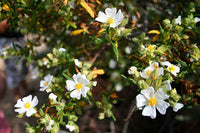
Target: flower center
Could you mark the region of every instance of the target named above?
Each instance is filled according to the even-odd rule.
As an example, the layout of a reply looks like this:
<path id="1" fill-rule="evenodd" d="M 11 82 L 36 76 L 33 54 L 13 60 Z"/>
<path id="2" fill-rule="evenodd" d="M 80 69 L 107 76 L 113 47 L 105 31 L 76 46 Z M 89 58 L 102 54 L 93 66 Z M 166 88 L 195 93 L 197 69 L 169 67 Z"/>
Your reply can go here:
<path id="1" fill-rule="evenodd" d="M 107 21 L 107 23 L 111 24 L 115 22 L 114 21 L 113 18 L 109 17 Z"/>
<path id="2" fill-rule="evenodd" d="M 170 68 L 171 71 L 175 71 L 177 69 L 172 65 Z"/>
<path id="3" fill-rule="evenodd" d="M 148 46 L 148 50 L 154 50 L 156 48 L 154 46 L 150 45 Z"/>
<path id="4" fill-rule="evenodd" d="M 77 83 L 79 84 L 76 84 L 76 89 L 78 89 L 78 90 L 82 88 L 82 84 L 81 83 Z"/>
<path id="5" fill-rule="evenodd" d="M 25 103 L 24 107 L 27 109 L 31 107 L 30 103 Z"/>
<path id="6" fill-rule="evenodd" d="M 49 83 L 48 80 L 47 82 L 45 82 L 46 87 Z"/>
<path id="7" fill-rule="evenodd" d="M 151 106 L 154 106 L 156 103 L 156 99 L 155 98 L 151 98 L 148 100 L 148 104 Z"/>
<path id="8" fill-rule="evenodd" d="M 146 73 L 147 76 L 149 76 L 152 71 L 150 70 L 149 69 Z"/>
<path id="9" fill-rule="evenodd" d="M 159 68 L 157 64 L 155 64 L 153 65 L 155 69 Z"/>

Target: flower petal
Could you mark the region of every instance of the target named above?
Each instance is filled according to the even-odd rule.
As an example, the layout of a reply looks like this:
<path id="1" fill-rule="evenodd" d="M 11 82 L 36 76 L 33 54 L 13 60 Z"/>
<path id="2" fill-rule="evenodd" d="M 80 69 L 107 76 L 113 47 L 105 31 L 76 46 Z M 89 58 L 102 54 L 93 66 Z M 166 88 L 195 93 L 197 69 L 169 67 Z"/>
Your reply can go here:
<path id="1" fill-rule="evenodd" d="M 32 108 L 30 108 L 30 109 L 26 111 L 26 116 L 29 117 L 34 114 L 38 112 L 34 109 Z"/>
<path id="2" fill-rule="evenodd" d="M 99 11 L 98 16 L 95 20 L 100 22 L 105 23 L 107 22 L 108 18 L 103 12 Z"/>
<path id="3" fill-rule="evenodd" d="M 83 97 L 86 97 L 87 96 L 87 92 L 88 92 L 90 88 L 89 87 L 85 87 L 81 89 L 81 93 Z"/>
<path id="4" fill-rule="evenodd" d="M 139 94 L 136 96 L 136 105 L 139 109 L 140 108 L 145 105 L 146 105 L 148 101 L 147 100 L 143 95 Z"/>
<path id="5" fill-rule="evenodd" d="M 169 98 L 170 97 L 166 94 L 164 92 L 162 88 L 160 88 L 156 91 L 155 95 L 155 98 L 158 100 L 164 100 Z"/>
<path id="6" fill-rule="evenodd" d="M 147 99 L 151 99 L 150 98 L 154 93 L 154 88 L 153 87 L 149 87 L 149 88 L 142 90 L 141 89 L 141 94 L 143 94 Z"/>
<path id="7" fill-rule="evenodd" d="M 81 91 L 79 90 L 75 90 L 70 93 L 70 97 L 75 98 L 77 98 L 79 100 L 81 96 Z"/>
<path id="8" fill-rule="evenodd" d="M 71 80 L 67 80 L 66 82 L 66 86 L 64 87 L 68 90 L 71 91 L 75 89 L 75 82 Z"/>
<path id="9" fill-rule="evenodd" d="M 173 108 L 173 111 L 177 112 L 178 110 L 184 107 L 185 106 L 181 103 L 176 103 Z"/>
<path id="10" fill-rule="evenodd" d="M 32 101 L 32 107 L 34 107 L 38 104 L 38 100 L 37 96 L 34 96 L 33 100 Z"/>
<path id="11" fill-rule="evenodd" d="M 29 95 L 29 96 L 22 98 L 23 103 L 24 102 L 28 102 L 31 103 L 32 99 L 32 95 Z"/>
<path id="12" fill-rule="evenodd" d="M 155 106 L 148 106 L 150 105 L 146 106 L 145 107 L 142 112 L 142 115 L 145 116 L 149 116 L 153 119 L 156 118 L 156 110 Z"/>
<path id="13" fill-rule="evenodd" d="M 21 99 L 18 99 L 17 102 L 14 107 L 23 107 L 24 105 L 24 101 L 23 103 Z"/>
<path id="14" fill-rule="evenodd" d="M 173 65 L 168 61 L 163 61 L 165 62 L 161 62 L 161 65 L 169 66 Z"/>
<path id="15" fill-rule="evenodd" d="M 21 108 L 17 109 L 14 110 L 14 111 L 20 114 L 21 114 L 25 112 L 25 109 Z"/>
<path id="16" fill-rule="evenodd" d="M 162 114 L 164 115 L 165 114 L 167 109 L 170 105 L 170 104 L 164 101 L 158 101 L 155 106 L 156 106 L 157 110 Z"/>

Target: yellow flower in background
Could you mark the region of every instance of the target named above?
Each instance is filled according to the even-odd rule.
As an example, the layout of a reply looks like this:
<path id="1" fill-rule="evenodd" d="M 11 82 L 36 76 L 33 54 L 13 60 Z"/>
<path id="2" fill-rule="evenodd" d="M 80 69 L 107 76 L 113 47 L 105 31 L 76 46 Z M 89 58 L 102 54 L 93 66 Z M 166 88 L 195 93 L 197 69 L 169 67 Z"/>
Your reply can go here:
<path id="1" fill-rule="evenodd" d="M 10 9 L 8 5 L 6 4 L 4 4 L 2 8 L 4 10 L 8 12 L 10 11 Z"/>

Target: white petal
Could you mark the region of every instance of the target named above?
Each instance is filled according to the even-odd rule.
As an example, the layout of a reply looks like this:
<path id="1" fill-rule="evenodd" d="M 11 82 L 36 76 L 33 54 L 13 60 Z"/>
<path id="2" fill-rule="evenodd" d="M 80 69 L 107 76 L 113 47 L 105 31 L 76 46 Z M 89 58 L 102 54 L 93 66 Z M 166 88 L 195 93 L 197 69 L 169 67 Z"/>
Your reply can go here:
<path id="1" fill-rule="evenodd" d="M 40 83 L 40 87 L 42 87 L 46 86 L 45 83 L 46 81 L 45 80 L 41 80 Z"/>
<path id="2" fill-rule="evenodd" d="M 155 106 L 148 106 L 150 105 L 146 106 L 145 107 L 142 112 L 142 115 L 145 116 L 149 116 L 153 119 L 156 118 L 156 111 Z"/>
<path id="3" fill-rule="evenodd" d="M 14 110 L 14 111 L 20 114 L 21 114 L 25 112 L 25 109 L 21 108 L 17 109 Z"/>
<path id="4" fill-rule="evenodd" d="M 112 16 L 115 15 L 117 10 L 116 8 L 111 8 L 113 9 L 109 8 L 106 8 L 105 11 L 106 15 L 110 17 L 114 17 Z"/>
<path id="5" fill-rule="evenodd" d="M 99 11 L 98 16 L 95 20 L 103 23 L 107 23 L 108 18 L 103 12 Z"/>
<path id="6" fill-rule="evenodd" d="M 90 88 L 89 87 L 85 87 L 81 89 L 81 93 L 83 97 L 86 97 L 87 96 L 87 92 L 88 92 Z"/>
<path id="7" fill-rule="evenodd" d="M 147 99 L 142 95 L 140 94 L 139 93 L 136 97 L 136 104 L 138 108 L 140 108 L 148 103 Z"/>
<path id="8" fill-rule="evenodd" d="M 74 90 L 75 89 L 75 85 L 76 85 L 74 81 L 70 80 L 67 80 L 66 83 L 66 89 L 70 91 Z"/>
<path id="9" fill-rule="evenodd" d="M 34 107 L 38 104 L 38 100 L 37 96 L 34 96 L 33 100 L 32 101 L 32 106 Z"/>
<path id="10" fill-rule="evenodd" d="M 77 90 L 75 90 L 70 93 L 70 97 L 75 98 L 77 98 L 79 100 L 81 96 L 81 91 Z"/>
<path id="11" fill-rule="evenodd" d="M 170 81 L 169 80 L 167 80 L 163 82 L 167 82 L 164 84 L 164 89 L 168 90 L 168 91 L 172 89 L 171 86 Z"/>
<path id="12" fill-rule="evenodd" d="M 121 9 L 120 8 L 114 19 L 117 21 L 120 21 L 121 23 L 121 21 L 124 17 L 122 11 L 121 13 Z"/>
<path id="13" fill-rule="evenodd" d="M 147 79 L 148 77 L 145 72 L 140 72 L 140 76 L 143 78 Z"/>
<path id="14" fill-rule="evenodd" d="M 178 110 L 184 107 L 185 106 L 181 103 L 176 103 L 173 108 L 173 111 L 177 112 Z"/>
<path id="15" fill-rule="evenodd" d="M 31 103 L 32 99 L 32 95 L 29 95 L 29 96 L 22 98 L 23 103 L 24 102 L 28 102 Z"/>
<path id="16" fill-rule="evenodd" d="M 167 109 L 170 105 L 170 104 L 164 101 L 158 101 L 155 106 L 156 106 L 156 107 L 160 113 L 164 115 L 165 114 Z"/>
<path id="17" fill-rule="evenodd" d="M 164 100 L 169 98 L 170 97 L 166 94 L 164 92 L 162 88 L 159 88 L 155 94 L 156 101 L 157 100 Z"/>
<path id="18" fill-rule="evenodd" d="M 18 99 L 17 102 L 14 107 L 22 107 L 24 105 L 24 101 L 23 103 L 21 99 Z"/>
<path id="19" fill-rule="evenodd" d="M 88 85 L 89 84 L 89 80 L 87 79 L 85 75 L 82 75 L 80 83 L 84 86 Z"/>
<path id="20" fill-rule="evenodd" d="M 143 94 L 147 99 L 151 99 L 150 98 L 154 93 L 154 88 L 153 87 L 149 87 L 149 88 L 142 90 L 141 89 L 141 94 Z"/>
<path id="21" fill-rule="evenodd" d="M 161 65 L 169 66 L 173 65 L 168 61 L 163 61 L 165 62 L 161 62 Z"/>
<path id="22" fill-rule="evenodd" d="M 121 22 L 115 22 L 111 24 L 110 23 L 110 27 L 114 28 L 118 26 Z"/>
<path id="23" fill-rule="evenodd" d="M 34 114 L 38 112 L 34 109 L 32 108 L 30 108 L 30 109 L 26 111 L 26 116 L 29 117 Z"/>

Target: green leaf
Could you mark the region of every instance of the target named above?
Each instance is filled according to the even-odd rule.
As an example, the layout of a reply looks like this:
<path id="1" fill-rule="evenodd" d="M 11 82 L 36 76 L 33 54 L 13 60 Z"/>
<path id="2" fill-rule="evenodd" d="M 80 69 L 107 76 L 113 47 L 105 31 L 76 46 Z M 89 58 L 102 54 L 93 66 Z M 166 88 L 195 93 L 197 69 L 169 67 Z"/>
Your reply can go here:
<path id="1" fill-rule="evenodd" d="M 65 78 L 69 80 L 73 80 L 73 79 L 64 73 L 61 74 L 65 77 Z"/>
<path id="2" fill-rule="evenodd" d="M 187 66 L 186 62 L 182 61 L 183 60 L 178 60 L 174 59 L 175 61 L 183 66 Z"/>
<path id="3" fill-rule="evenodd" d="M 118 62 L 119 58 L 118 51 L 117 44 L 118 43 L 112 43 L 112 48 Z"/>

